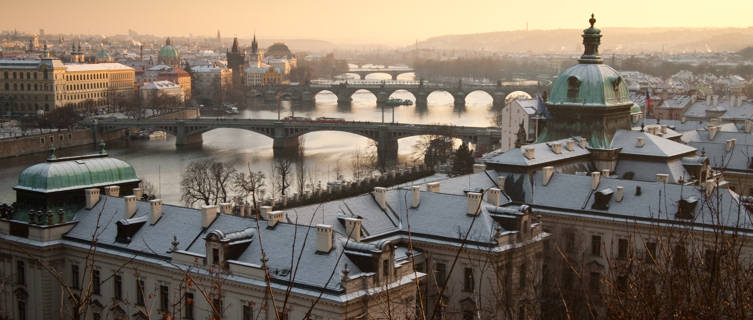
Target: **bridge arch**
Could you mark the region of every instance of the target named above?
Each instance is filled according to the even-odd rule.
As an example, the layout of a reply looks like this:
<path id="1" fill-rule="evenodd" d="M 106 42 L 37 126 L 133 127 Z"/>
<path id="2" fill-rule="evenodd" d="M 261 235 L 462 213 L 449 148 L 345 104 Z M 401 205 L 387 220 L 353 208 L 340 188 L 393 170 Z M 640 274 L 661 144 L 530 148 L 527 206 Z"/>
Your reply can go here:
<path id="1" fill-rule="evenodd" d="M 359 101 L 360 101 L 366 104 L 372 105 L 377 105 L 378 97 L 378 92 L 376 92 L 370 89 L 360 89 L 353 91 L 350 95 L 351 101 L 355 100 L 354 99 L 354 96 L 359 95 Z"/>
<path id="2" fill-rule="evenodd" d="M 321 89 L 312 92 L 313 101 L 316 103 L 330 103 L 334 102 L 335 104 L 338 102 L 338 98 L 336 93 L 330 90 L 325 89 Z"/>
<path id="3" fill-rule="evenodd" d="M 492 106 L 494 102 L 494 97 L 493 93 L 489 92 L 490 91 L 480 89 L 476 89 L 467 93 L 465 96 L 466 105 L 476 106 L 480 105 L 485 106 Z M 470 100 L 472 101 L 477 100 L 482 100 L 485 102 L 481 103 L 469 104 L 468 101 Z"/>
<path id="4" fill-rule="evenodd" d="M 505 96 L 504 105 L 506 106 L 513 101 L 517 99 L 532 99 L 532 96 L 528 93 L 524 91 L 513 91 Z"/>
<path id="5" fill-rule="evenodd" d="M 415 80 L 415 72 L 411 71 L 412 72 L 407 72 L 397 73 L 394 78 L 397 80 Z"/>
<path id="6" fill-rule="evenodd" d="M 389 73 L 385 72 L 373 71 L 375 72 L 371 72 L 364 74 L 366 75 L 362 78 L 365 80 L 392 80 L 393 76 Z"/>
<path id="7" fill-rule="evenodd" d="M 388 98 L 392 99 L 393 98 L 407 99 L 413 101 L 414 104 L 416 104 L 417 98 L 415 94 L 409 90 L 405 89 L 399 89 L 393 91 L 389 94 Z M 410 95 L 410 97 L 406 96 Z"/>
<path id="8" fill-rule="evenodd" d="M 449 106 L 453 105 L 455 100 L 453 95 L 451 91 L 445 90 L 433 90 L 428 93 L 426 98 L 429 105 L 434 105 Z"/>

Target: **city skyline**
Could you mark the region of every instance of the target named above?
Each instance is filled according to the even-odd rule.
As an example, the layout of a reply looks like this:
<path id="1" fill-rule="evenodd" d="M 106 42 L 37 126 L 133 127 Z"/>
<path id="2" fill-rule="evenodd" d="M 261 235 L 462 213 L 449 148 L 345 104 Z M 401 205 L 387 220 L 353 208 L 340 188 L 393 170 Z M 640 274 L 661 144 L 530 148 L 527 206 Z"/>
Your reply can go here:
<path id="1" fill-rule="evenodd" d="M 139 0 L 126 7 L 120 7 L 118 3 L 104 3 L 85 0 L 75 7 L 52 1 L 43 1 L 44 12 L 37 10 L 39 3 L 15 2 L 6 6 L 6 19 L 0 23 L 0 29 L 36 32 L 41 28 L 48 33 L 81 34 L 125 34 L 129 30 L 161 36 L 214 36 L 219 29 L 224 37 L 234 36 L 247 37 L 254 32 L 270 38 L 305 38 L 347 43 L 367 43 L 391 45 L 409 45 L 415 41 L 450 34 L 468 34 L 515 30 L 582 29 L 582 20 L 571 18 L 579 15 L 585 17 L 594 12 L 602 28 L 629 27 L 650 28 L 683 27 L 698 28 L 751 27 L 744 14 L 753 10 L 753 2 L 741 1 L 723 1 L 694 4 L 692 8 L 679 1 L 652 2 L 644 0 L 633 1 L 630 6 L 609 2 L 581 4 L 543 11 L 539 8 L 555 8 L 557 1 L 539 0 L 522 3 L 501 3 L 496 1 L 448 2 L 441 3 L 426 1 L 399 2 L 390 0 L 355 6 L 347 1 L 333 0 L 324 2 L 284 1 L 269 3 L 255 3 L 233 0 L 188 4 L 170 0 L 155 3 Z M 28 12 L 36 12 L 38 19 L 28 19 Z"/>

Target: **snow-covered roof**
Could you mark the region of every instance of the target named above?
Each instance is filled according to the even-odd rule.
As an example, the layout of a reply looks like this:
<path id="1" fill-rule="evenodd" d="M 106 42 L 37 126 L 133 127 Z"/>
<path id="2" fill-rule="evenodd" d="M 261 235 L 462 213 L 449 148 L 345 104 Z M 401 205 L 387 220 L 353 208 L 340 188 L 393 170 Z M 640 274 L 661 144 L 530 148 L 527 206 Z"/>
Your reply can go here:
<path id="1" fill-rule="evenodd" d="M 101 71 L 126 70 L 135 70 L 128 66 L 118 63 L 99 63 L 97 64 L 64 64 L 68 72 L 78 72 Z"/>
<path id="2" fill-rule="evenodd" d="M 143 86 L 142 85 L 142 89 L 151 90 L 169 89 L 172 88 L 181 88 L 180 86 L 170 81 L 164 80 L 160 80 L 162 81 L 154 81 L 150 82 Z"/>

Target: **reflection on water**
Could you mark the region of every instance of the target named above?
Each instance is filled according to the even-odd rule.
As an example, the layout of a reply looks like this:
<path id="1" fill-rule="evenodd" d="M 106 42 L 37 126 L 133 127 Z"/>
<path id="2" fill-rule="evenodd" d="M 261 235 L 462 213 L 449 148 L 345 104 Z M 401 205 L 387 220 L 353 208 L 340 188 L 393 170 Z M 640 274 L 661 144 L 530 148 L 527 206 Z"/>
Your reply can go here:
<path id="1" fill-rule="evenodd" d="M 179 186 L 182 172 L 190 162 L 198 159 L 211 158 L 232 163 L 240 170 L 247 170 L 247 166 L 266 172 L 268 177 L 273 167 L 272 139 L 256 133 L 239 129 L 216 129 L 203 134 L 203 146 L 190 148 L 175 148 L 175 138 L 171 136 L 162 141 L 133 141 L 111 144 L 108 148 L 110 155 L 121 159 L 133 165 L 139 177 L 152 183 L 166 203 L 181 204 Z M 336 178 L 336 172 L 342 172 L 346 179 L 351 179 L 351 158 L 358 149 L 363 152 L 372 151 L 373 145 L 367 138 L 343 132 L 314 132 L 302 136 L 305 150 L 305 167 L 316 183 L 320 181 L 322 185 Z M 427 107 L 422 110 L 414 105 L 394 108 L 394 122 L 432 124 L 436 123 L 471 126 L 492 126 L 491 96 L 478 92 L 469 94 L 466 100 L 466 107 L 459 110 L 454 107 L 452 95 L 446 92 L 436 92 L 428 97 Z M 291 115 L 314 117 L 324 116 L 364 121 L 382 121 L 382 109 L 377 107 L 376 97 L 368 92 L 355 92 L 351 106 L 338 106 L 335 94 L 323 92 L 316 96 L 316 105 L 305 107 L 287 102 L 270 105 L 254 105 L 234 117 L 275 119 Z M 12 202 L 16 196 L 11 189 L 16 183 L 18 174 L 27 166 L 44 160 L 45 154 L 2 160 L 0 168 L 0 202 Z M 399 160 L 401 164 L 412 164 L 414 160 L 414 146 L 421 137 L 411 137 L 399 140 Z M 60 156 L 93 152 L 93 146 L 59 152 Z M 398 91 L 393 94 L 394 98 L 414 100 L 413 95 L 406 91 Z M 391 122 L 393 117 L 392 109 L 384 109 L 385 122 Z"/>

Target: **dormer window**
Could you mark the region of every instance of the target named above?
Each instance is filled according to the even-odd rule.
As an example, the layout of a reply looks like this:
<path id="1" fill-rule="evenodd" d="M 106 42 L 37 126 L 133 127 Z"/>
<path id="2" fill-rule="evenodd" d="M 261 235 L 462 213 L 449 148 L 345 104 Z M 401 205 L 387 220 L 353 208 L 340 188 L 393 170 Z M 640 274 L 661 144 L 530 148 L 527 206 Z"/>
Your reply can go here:
<path id="1" fill-rule="evenodd" d="M 613 90 L 614 90 L 616 94 L 619 91 L 619 87 L 622 82 L 622 78 L 619 76 L 615 78 L 612 81 Z"/>
<path id="2" fill-rule="evenodd" d="M 577 77 L 573 76 L 572 76 L 568 78 L 568 85 L 567 98 L 570 100 L 576 99 L 578 96 L 581 83 L 581 82 Z"/>

